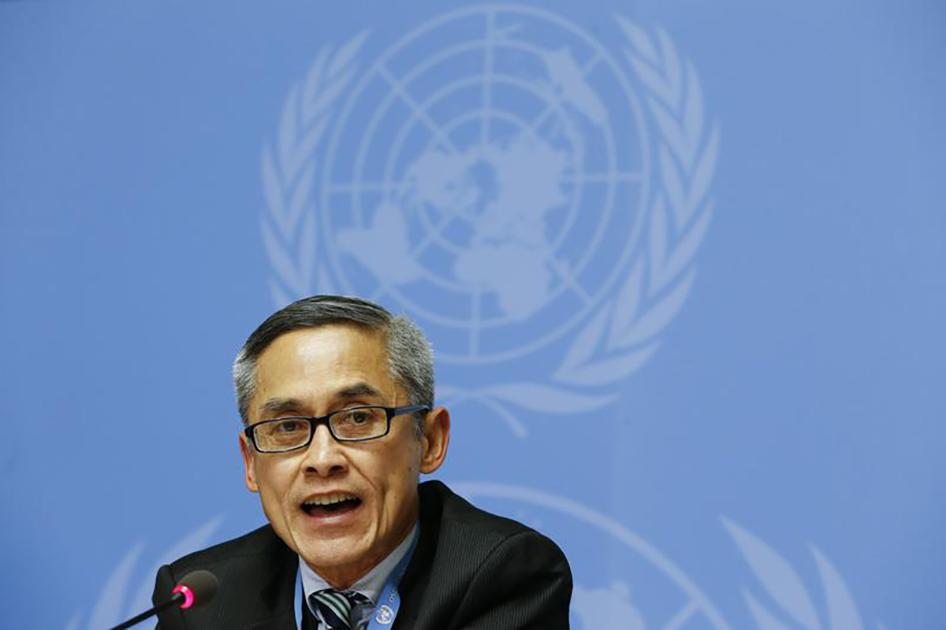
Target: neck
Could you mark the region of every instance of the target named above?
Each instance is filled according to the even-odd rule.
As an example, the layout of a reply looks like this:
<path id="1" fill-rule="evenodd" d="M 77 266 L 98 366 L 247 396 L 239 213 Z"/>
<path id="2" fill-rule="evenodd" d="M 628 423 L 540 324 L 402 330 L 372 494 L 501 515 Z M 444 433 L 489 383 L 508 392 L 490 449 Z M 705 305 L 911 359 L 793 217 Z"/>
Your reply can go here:
<path id="1" fill-rule="evenodd" d="M 407 538 L 416 524 L 416 515 L 414 520 L 410 521 L 395 539 L 394 544 L 360 562 L 340 566 L 326 567 L 317 567 L 307 563 L 309 567 L 332 587 L 337 590 L 347 590 L 359 580 L 365 576 L 382 562 L 400 546 Z"/>

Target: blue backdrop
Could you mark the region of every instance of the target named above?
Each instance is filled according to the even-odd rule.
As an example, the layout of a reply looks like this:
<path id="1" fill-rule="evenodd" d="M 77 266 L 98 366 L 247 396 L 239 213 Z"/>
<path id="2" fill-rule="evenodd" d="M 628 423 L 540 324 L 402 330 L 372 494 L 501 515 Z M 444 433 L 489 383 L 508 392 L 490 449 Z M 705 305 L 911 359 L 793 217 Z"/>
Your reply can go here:
<path id="1" fill-rule="evenodd" d="M 560 541 L 574 569 L 573 625 L 577 628 L 913 629 L 943 627 L 944 605 L 944 319 L 946 312 L 944 183 L 944 10 L 938 2 L 557 1 L 508 4 L 317 2 L 247 3 L 142 1 L 98 3 L 12 2 L 0 3 L 0 239 L 3 431 L 0 440 L 2 566 L 0 601 L 4 628 L 103 628 L 147 605 L 156 564 L 251 529 L 264 521 L 256 499 L 243 488 L 228 365 L 245 337 L 270 311 L 305 293 L 357 293 L 415 317 L 437 348 L 438 398 L 454 411 L 453 449 L 439 476 L 486 508 L 527 521 Z"/>

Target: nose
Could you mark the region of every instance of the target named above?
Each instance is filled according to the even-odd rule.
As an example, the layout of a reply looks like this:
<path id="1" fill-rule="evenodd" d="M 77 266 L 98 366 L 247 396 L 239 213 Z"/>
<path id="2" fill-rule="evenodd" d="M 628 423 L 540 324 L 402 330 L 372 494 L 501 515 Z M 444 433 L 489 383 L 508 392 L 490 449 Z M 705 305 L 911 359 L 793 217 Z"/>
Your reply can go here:
<path id="1" fill-rule="evenodd" d="M 347 462 L 342 447 L 332 436 L 327 426 L 323 425 L 316 427 L 310 444 L 306 451 L 303 464 L 306 473 L 312 473 L 322 477 L 330 477 L 344 473 L 347 469 Z"/>

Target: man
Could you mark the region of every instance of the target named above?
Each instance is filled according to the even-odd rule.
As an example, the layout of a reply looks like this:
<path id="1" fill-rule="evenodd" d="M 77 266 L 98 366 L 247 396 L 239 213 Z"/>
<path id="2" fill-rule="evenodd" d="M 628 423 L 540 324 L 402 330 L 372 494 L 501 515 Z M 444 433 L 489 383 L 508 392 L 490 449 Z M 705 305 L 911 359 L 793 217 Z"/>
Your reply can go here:
<path id="1" fill-rule="evenodd" d="M 153 600 L 164 600 L 184 573 L 207 568 L 221 580 L 218 595 L 205 607 L 186 610 L 172 609 L 161 614 L 159 628 L 280 629 L 394 628 L 404 630 L 567 628 L 572 581 L 566 558 L 550 540 L 523 525 L 476 509 L 439 482 L 419 483 L 419 474 L 436 472 L 446 458 L 451 420 L 446 408 L 433 405 L 434 379 L 430 344 L 412 322 L 363 299 L 317 295 L 297 301 L 269 317 L 248 337 L 233 366 L 239 410 L 245 427 L 238 437 L 248 490 L 258 493 L 269 524 L 244 536 L 185 557 L 159 570 Z"/>

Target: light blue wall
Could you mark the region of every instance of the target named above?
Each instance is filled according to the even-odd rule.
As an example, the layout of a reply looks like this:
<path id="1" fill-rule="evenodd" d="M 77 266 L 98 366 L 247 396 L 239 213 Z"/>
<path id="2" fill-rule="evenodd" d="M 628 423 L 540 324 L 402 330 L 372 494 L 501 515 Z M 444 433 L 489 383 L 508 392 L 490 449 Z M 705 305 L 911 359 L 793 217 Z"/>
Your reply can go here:
<path id="1" fill-rule="evenodd" d="M 440 3 L 7 2 L 0 5 L 0 302 L 3 421 L 0 486 L 3 505 L 0 598 L 4 627 L 102 628 L 146 605 L 157 563 L 256 527 L 264 516 L 242 483 L 228 364 L 246 335 L 274 308 L 306 292 L 357 292 L 418 319 L 438 348 L 439 399 L 453 409 L 454 437 L 442 478 L 484 506 L 530 523 L 560 541 L 575 569 L 575 628 L 935 628 L 944 620 L 944 318 L 946 314 L 944 179 L 944 10 L 936 2 L 598 2 Z"/>

